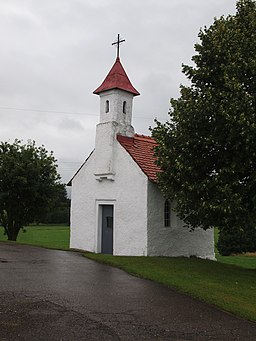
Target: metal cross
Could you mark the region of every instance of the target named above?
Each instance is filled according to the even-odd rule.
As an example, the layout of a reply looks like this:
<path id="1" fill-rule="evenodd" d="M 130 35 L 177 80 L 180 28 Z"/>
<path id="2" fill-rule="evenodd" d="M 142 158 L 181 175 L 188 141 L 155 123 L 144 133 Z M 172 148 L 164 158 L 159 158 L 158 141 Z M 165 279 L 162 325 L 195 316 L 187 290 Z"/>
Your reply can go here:
<path id="1" fill-rule="evenodd" d="M 120 40 L 120 34 L 118 34 L 117 39 L 117 41 L 111 44 L 113 45 L 117 45 L 117 58 L 119 58 L 119 55 L 120 45 L 123 41 L 124 42 L 126 41 L 124 39 Z"/>

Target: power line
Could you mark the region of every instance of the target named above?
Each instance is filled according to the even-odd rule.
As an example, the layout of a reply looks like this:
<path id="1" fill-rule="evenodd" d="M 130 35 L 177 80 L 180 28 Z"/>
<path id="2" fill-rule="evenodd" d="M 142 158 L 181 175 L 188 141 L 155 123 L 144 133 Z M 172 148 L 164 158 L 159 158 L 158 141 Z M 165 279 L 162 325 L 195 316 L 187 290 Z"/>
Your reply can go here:
<path id="1" fill-rule="evenodd" d="M 35 109 L 20 108 L 14 107 L 8 107 L 0 106 L 0 109 L 14 110 L 21 111 L 37 112 L 44 113 L 51 113 L 66 114 L 71 115 L 69 114 L 76 115 L 86 115 L 95 116 L 95 117 L 100 115 L 96 114 L 91 114 L 82 112 L 78 112 L 60 111 L 47 110 Z"/>
<path id="2" fill-rule="evenodd" d="M 69 115 L 73 115 L 92 116 L 97 117 L 100 115 L 98 114 L 92 114 L 83 112 L 79 112 L 61 111 L 48 110 L 36 109 L 22 108 L 14 107 L 0 106 L 0 109 L 3 110 L 8 110 L 23 111 L 32 112 L 47 113 L 64 114 Z M 140 116 L 136 116 L 135 114 L 134 118 L 139 119 L 148 119 L 153 120 L 153 118 L 152 117 Z M 165 118 L 164 118 L 162 116 L 162 119 L 167 119 Z M 161 119 L 159 116 L 158 119 Z"/>

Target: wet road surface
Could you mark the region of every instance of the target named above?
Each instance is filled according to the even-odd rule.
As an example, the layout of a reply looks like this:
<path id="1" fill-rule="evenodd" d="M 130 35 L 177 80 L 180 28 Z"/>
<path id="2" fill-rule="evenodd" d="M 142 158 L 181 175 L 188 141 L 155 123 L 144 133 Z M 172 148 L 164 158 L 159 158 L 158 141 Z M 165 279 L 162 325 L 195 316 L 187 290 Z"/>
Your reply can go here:
<path id="1" fill-rule="evenodd" d="M 29 246 L 4 243 L 0 243 L 0 341 L 68 341 L 79 340 L 92 341 L 96 340 L 105 341 L 111 340 L 138 341 L 144 340 L 151 341 L 173 340 L 177 341 L 194 340 L 256 340 L 256 324 L 241 319 L 158 284 L 131 276 L 120 270 L 94 262 L 83 257 L 80 253 L 51 250 Z"/>

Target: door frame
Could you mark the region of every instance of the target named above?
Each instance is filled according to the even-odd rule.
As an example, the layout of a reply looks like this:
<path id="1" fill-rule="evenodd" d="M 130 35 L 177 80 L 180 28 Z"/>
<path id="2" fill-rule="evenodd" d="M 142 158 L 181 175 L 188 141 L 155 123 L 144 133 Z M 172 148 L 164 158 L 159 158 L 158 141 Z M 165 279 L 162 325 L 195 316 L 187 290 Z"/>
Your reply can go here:
<path id="1" fill-rule="evenodd" d="M 115 204 L 116 200 L 110 199 L 100 200 L 102 199 L 97 199 L 96 202 L 96 224 L 95 239 L 96 243 L 95 247 L 96 253 L 101 253 L 102 251 L 102 206 L 107 205 L 112 205 L 113 207 L 113 255 L 115 251 Z"/>

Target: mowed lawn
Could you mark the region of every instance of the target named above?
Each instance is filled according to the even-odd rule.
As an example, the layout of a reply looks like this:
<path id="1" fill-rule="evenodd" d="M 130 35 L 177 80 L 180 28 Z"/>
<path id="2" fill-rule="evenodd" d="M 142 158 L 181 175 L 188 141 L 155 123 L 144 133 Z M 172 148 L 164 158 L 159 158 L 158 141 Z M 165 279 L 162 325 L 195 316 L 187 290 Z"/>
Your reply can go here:
<path id="1" fill-rule="evenodd" d="M 68 250 L 69 248 L 69 227 L 60 225 L 32 225 L 25 228 L 26 232 L 20 231 L 17 240 L 18 243 L 22 243 L 50 248 Z M 6 241 L 7 237 L 4 233 L 4 229 L 0 227 L 0 241 Z"/>
<path id="2" fill-rule="evenodd" d="M 193 258 L 143 257 L 131 257 L 106 255 L 89 253 L 85 253 L 85 256 L 91 259 L 120 268 L 136 276 L 158 282 L 200 299 L 239 316 L 256 321 L 256 257 L 243 255 L 223 257 L 216 253 L 217 262 Z M 27 232 L 19 234 L 17 242 L 46 247 L 51 248 L 69 250 L 69 228 L 66 226 L 47 226 L 30 226 L 26 228 Z M 0 241 L 6 240 L 6 236 L 3 235 L 3 228 L 0 228 Z"/>
<path id="3" fill-rule="evenodd" d="M 106 255 L 90 253 L 86 253 L 85 257 L 120 268 L 133 275 L 154 281 L 176 289 L 208 303 L 215 305 L 222 309 L 256 322 L 256 269 L 246 269 L 238 266 L 225 264 L 214 261 L 192 258 L 185 258 L 181 257 L 177 258 L 161 257 L 131 257 Z"/>
<path id="4" fill-rule="evenodd" d="M 254 255 L 250 255 L 250 253 L 246 254 L 237 255 L 225 256 L 221 256 L 218 251 L 216 246 L 218 239 L 218 229 L 215 229 L 214 233 L 215 245 L 215 254 L 217 261 L 223 263 L 227 264 L 236 265 L 246 268 L 251 269 L 256 269 L 256 252 Z"/>

